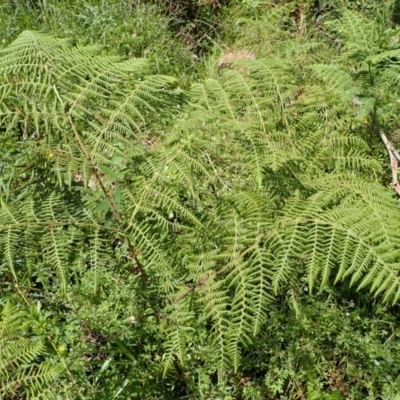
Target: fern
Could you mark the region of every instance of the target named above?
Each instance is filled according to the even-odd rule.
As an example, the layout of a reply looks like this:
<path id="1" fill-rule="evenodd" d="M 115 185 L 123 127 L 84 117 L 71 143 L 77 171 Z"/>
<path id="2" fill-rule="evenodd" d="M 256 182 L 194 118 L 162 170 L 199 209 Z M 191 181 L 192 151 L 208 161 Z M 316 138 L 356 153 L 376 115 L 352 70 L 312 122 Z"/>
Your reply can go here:
<path id="1" fill-rule="evenodd" d="M 375 131 L 387 128 L 393 116 L 383 119 L 390 102 L 381 95 L 392 84 L 397 91 L 396 65 L 390 61 L 398 53 L 387 44 L 381 45 L 375 25 L 348 11 L 328 26 L 342 38 L 342 48 L 317 41 L 313 47 L 286 33 L 277 23 L 285 15 L 284 7 L 270 10 L 269 19 L 259 21 L 237 43 L 247 43 L 259 58 L 238 62 L 193 85 L 187 95 L 178 88 L 175 78 L 150 75 L 147 60 L 123 60 L 103 54 L 99 47 L 84 47 L 71 40 L 58 39 L 43 33 L 24 32 L 13 44 L 0 52 L 0 124 L 4 146 L 12 140 L 17 151 L 6 156 L 17 172 L 2 171 L 1 182 L 10 182 L 11 191 L 0 199 L 0 271 L 10 285 L 27 287 L 23 302 L 31 304 L 36 286 L 58 299 L 72 299 L 83 306 L 74 310 L 77 319 L 90 308 L 79 286 L 90 286 L 92 304 L 103 304 L 113 280 L 129 287 L 129 309 L 139 336 L 156 332 L 162 337 L 163 347 L 153 353 L 164 378 L 173 371 L 184 381 L 184 370 L 196 357 L 217 373 L 221 382 L 240 369 L 244 353 L 260 335 L 278 298 L 287 299 L 301 316 L 296 298 L 299 282 L 307 281 L 308 293 L 323 292 L 328 285 L 345 281 L 359 290 L 369 290 L 384 302 L 397 303 L 400 297 L 398 203 L 383 184 L 385 166 L 373 151 L 380 143 Z M 49 335 L 27 335 L 33 324 L 28 313 L 18 314 L 27 324 L 17 328 L 13 315 L 17 311 L 8 304 L 3 309 L 0 338 L 5 347 L 0 371 L 7 383 L 2 390 L 7 395 L 16 393 L 19 386 L 29 398 L 56 396 L 49 386 L 57 379 L 65 392 L 75 385 L 72 372 L 48 350 Z M 98 334 L 100 352 L 122 357 L 121 365 L 134 365 L 136 352 L 117 341 L 124 332 Z M 270 39 L 271 54 L 267 56 L 256 45 L 256 28 Z M 79 359 L 83 369 L 91 372 L 87 389 L 99 377 L 90 365 Z M 79 320 L 90 340 L 95 335 L 83 320 Z M 17 329 L 24 331 L 21 339 L 16 339 Z M 73 364 L 83 353 L 71 355 Z M 200 346 L 208 356 L 196 352 Z M 300 61 L 291 67 L 293 58 Z"/>

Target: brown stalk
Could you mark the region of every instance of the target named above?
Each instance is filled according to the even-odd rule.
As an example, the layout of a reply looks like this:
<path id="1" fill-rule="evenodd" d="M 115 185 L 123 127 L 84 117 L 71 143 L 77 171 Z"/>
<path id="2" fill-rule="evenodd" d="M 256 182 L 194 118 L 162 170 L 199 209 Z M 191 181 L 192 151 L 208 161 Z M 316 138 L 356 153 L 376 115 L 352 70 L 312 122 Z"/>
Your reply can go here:
<path id="1" fill-rule="evenodd" d="M 92 168 L 96 181 L 99 185 L 106 199 L 109 204 L 114 215 L 119 225 L 122 227 L 123 223 L 123 220 L 115 204 L 110 195 L 103 184 L 94 161 L 93 160 L 91 155 L 88 151 L 74 123 L 70 114 L 67 117 L 76 139 L 80 147 L 86 158 L 89 162 Z M 132 244 L 129 238 L 125 236 L 125 238 L 129 251 L 131 257 L 134 261 L 145 283 L 148 284 L 149 280 L 144 268 L 142 264 L 138 259 L 138 253 Z M 63 101 L 59 95 L 55 85 L 53 87 L 56 94 L 61 104 L 63 105 Z"/>
<path id="2" fill-rule="evenodd" d="M 383 142 L 388 152 L 390 160 L 390 163 L 392 171 L 392 183 L 398 195 L 400 195 L 400 185 L 398 179 L 398 163 L 400 160 L 400 155 L 389 140 L 387 139 L 386 135 L 382 132 L 380 132 L 380 135 Z"/>

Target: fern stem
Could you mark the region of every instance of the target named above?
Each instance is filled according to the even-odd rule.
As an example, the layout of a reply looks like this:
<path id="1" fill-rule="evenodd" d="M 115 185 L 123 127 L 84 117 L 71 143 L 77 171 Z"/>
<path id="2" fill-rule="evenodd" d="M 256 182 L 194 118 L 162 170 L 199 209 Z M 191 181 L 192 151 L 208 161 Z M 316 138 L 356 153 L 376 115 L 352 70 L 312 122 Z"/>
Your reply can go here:
<path id="1" fill-rule="evenodd" d="M 107 190 L 106 190 L 98 173 L 97 168 L 81 137 L 74 123 L 70 114 L 68 114 L 67 118 L 74 133 L 76 139 L 80 147 L 86 158 L 89 162 L 91 166 L 97 182 L 98 183 L 116 218 L 119 223 L 122 223 L 122 219 L 118 211 Z M 62 106 L 64 107 L 64 104 L 59 94 L 55 85 L 53 85 L 54 90 Z"/>
<path id="2" fill-rule="evenodd" d="M 102 181 L 98 173 L 97 168 L 85 146 L 72 120 L 72 116 L 68 115 L 68 121 L 69 121 L 79 145 L 85 156 L 91 165 L 94 174 L 96 179 L 96 181 L 99 185 L 108 203 L 109 203 L 114 215 L 119 223 L 122 224 L 122 219 L 116 207 L 116 206 L 108 192 L 104 186 Z"/>
<path id="3" fill-rule="evenodd" d="M 23 299 L 28 306 L 30 306 L 30 303 L 23 292 L 20 289 L 18 284 L 16 284 L 14 285 L 16 289 Z"/>
<path id="4" fill-rule="evenodd" d="M 68 121 L 69 121 L 79 145 L 87 158 L 92 167 L 96 180 L 100 187 L 109 204 L 118 223 L 123 230 L 123 220 L 114 203 L 110 195 L 104 186 L 102 181 L 98 173 L 97 169 L 78 132 L 74 124 L 70 115 L 68 115 Z M 135 263 L 137 268 L 142 276 L 145 283 L 148 284 L 149 280 L 143 266 L 138 259 L 138 252 L 133 246 L 129 238 L 125 237 L 126 242 L 131 256 Z"/>
<path id="5" fill-rule="evenodd" d="M 123 220 L 120 214 L 117 209 L 115 204 L 110 195 L 106 189 L 100 177 L 96 166 L 81 137 L 74 123 L 70 114 L 67 117 L 76 139 L 81 149 L 91 166 L 96 179 L 96 181 L 99 185 L 106 199 L 110 206 L 119 226 L 123 229 Z M 140 273 L 145 283 L 148 284 L 149 280 L 143 266 L 137 258 L 138 252 L 133 246 L 129 238 L 125 237 L 126 242 L 131 256 L 135 262 L 136 266 Z M 53 85 L 54 90 L 62 106 L 65 106 L 59 94 L 55 85 Z"/>
<path id="6" fill-rule="evenodd" d="M 387 139 L 386 135 L 382 132 L 380 132 L 380 135 L 383 142 L 388 152 L 390 160 L 390 164 L 392 169 L 392 183 L 399 196 L 400 194 L 400 185 L 398 179 L 398 161 L 400 161 L 400 155 L 389 140 Z"/>
<path id="7" fill-rule="evenodd" d="M 204 279 L 199 282 L 195 284 L 194 284 L 185 292 L 177 299 L 171 304 L 175 305 L 177 304 L 181 301 L 194 291 L 196 288 L 200 287 L 205 286 L 206 282 L 206 280 Z"/>
<path id="8" fill-rule="evenodd" d="M 70 115 L 68 115 L 68 121 L 69 121 L 79 145 L 87 158 L 92 167 L 96 180 L 108 202 L 119 225 L 123 228 L 123 220 L 114 203 L 110 195 L 104 186 L 102 181 L 99 175 L 96 167 L 79 134 L 74 124 Z M 142 276 L 145 283 L 148 284 L 149 280 L 143 266 L 137 258 L 138 252 L 133 246 L 129 238 L 125 237 L 126 242 L 131 256 L 135 263 L 137 268 Z"/>
<path id="9" fill-rule="evenodd" d="M 144 268 L 143 264 L 139 261 L 138 256 L 138 251 L 133 247 L 129 238 L 126 238 L 127 243 L 128 247 L 131 257 L 134 261 L 136 265 L 136 266 L 140 273 L 143 279 L 146 284 L 149 284 L 149 280 Z"/>

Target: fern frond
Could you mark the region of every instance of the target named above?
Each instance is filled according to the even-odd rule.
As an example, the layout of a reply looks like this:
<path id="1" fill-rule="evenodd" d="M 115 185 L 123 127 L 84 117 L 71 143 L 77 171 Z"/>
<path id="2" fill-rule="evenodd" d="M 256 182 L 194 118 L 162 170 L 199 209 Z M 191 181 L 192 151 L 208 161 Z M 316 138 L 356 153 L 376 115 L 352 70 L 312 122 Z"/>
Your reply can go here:
<path id="1" fill-rule="evenodd" d="M 88 161 L 92 170 L 96 166 L 92 163 L 107 164 L 110 157 L 114 154 L 126 155 L 126 149 L 131 147 L 129 140 L 140 135 L 141 128 L 148 120 L 148 115 L 159 111 L 166 100 L 170 101 L 175 97 L 170 90 L 176 86 L 176 82 L 173 78 L 164 76 L 144 76 L 146 65 L 145 60 L 133 60 L 123 61 L 119 58 L 99 55 L 99 47 L 82 47 L 71 41 L 58 39 L 46 34 L 26 31 L 12 45 L 0 53 L 0 76 L 6 77 L 0 79 L 0 95 L 4 100 L 0 109 L 0 124 L 5 126 L 9 135 L 20 135 L 19 127 L 23 126 L 22 134 L 25 139 L 33 134 L 42 141 L 47 153 L 55 160 L 57 166 L 56 171 L 61 186 L 65 175 L 70 181 L 72 174 L 86 170 Z"/>
<path id="2" fill-rule="evenodd" d="M 337 29 L 345 44 L 346 50 L 351 54 L 355 54 L 362 53 L 363 55 L 370 54 L 371 50 L 371 44 L 376 40 L 379 33 L 377 25 L 375 21 L 368 21 L 359 14 L 348 9 L 343 9 L 342 16 L 331 24 Z"/>
<path id="3" fill-rule="evenodd" d="M 173 311 L 169 313 L 169 321 L 166 333 L 167 338 L 165 344 L 165 351 L 163 358 L 164 369 L 163 374 L 165 375 L 171 368 L 175 360 L 179 360 L 182 365 L 185 365 L 185 359 L 187 343 L 194 331 L 192 324 L 194 316 L 193 312 L 187 311 L 185 310 L 186 306 L 183 302 L 172 304 Z"/>
<path id="4" fill-rule="evenodd" d="M 358 286 L 358 290 L 368 285 L 375 294 L 385 291 L 384 300 L 397 302 L 398 298 L 398 287 L 400 283 L 397 271 L 399 265 L 399 256 L 395 250 L 399 239 L 395 225 L 387 231 L 387 224 L 382 232 L 375 229 L 379 224 L 379 217 L 374 219 L 366 206 L 365 202 L 355 199 L 351 203 L 345 200 L 342 206 L 338 206 L 326 212 L 322 211 L 327 204 L 325 194 L 321 193 L 308 198 L 306 202 L 302 201 L 297 197 L 288 203 L 286 216 L 280 219 L 276 232 L 270 234 L 269 241 L 275 250 L 274 254 L 276 258 L 273 281 L 275 292 L 282 283 L 289 281 L 296 264 L 306 265 L 310 290 L 321 275 L 321 285 L 325 285 L 334 270 L 336 274 L 336 282 L 351 275 L 351 284 L 361 281 Z M 392 200 L 384 205 L 392 209 L 393 205 Z"/>
<path id="5" fill-rule="evenodd" d="M 64 367 L 60 364 L 52 362 L 41 362 L 40 359 L 46 352 L 46 347 L 42 338 L 38 337 L 29 337 L 29 330 L 34 327 L 34 321 L 31 320 L 27 312 L 18 310 L 9 302 L 5 304 L 1 313 L 0 324 L 0 346 L 2 350 L 0 353 L 0 378 L 2 383 L 0 387 L 0 396 L 18 396 L 22 395 L 29 399 L 36 398 L 44 390 L 53 384 L 53 382 L 64 372 Z"/>

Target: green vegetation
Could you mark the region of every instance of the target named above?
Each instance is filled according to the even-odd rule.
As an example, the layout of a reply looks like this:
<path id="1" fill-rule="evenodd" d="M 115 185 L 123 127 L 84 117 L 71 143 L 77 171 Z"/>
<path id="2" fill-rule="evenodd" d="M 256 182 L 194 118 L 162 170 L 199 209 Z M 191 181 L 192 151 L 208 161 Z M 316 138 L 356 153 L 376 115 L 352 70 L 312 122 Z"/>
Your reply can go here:
<path id="1" fill-rule="evenodd" d="M 400 217 L 397 182 L 400 98 L 400 6 L 394 1 L 218 1 L 184 0 L 156 1 L 11 0 L 0 5 L 0 260 L 0 399 L 225 399 L 290 399 L 317 400 L 400 399 L 400 275 Z"/>

